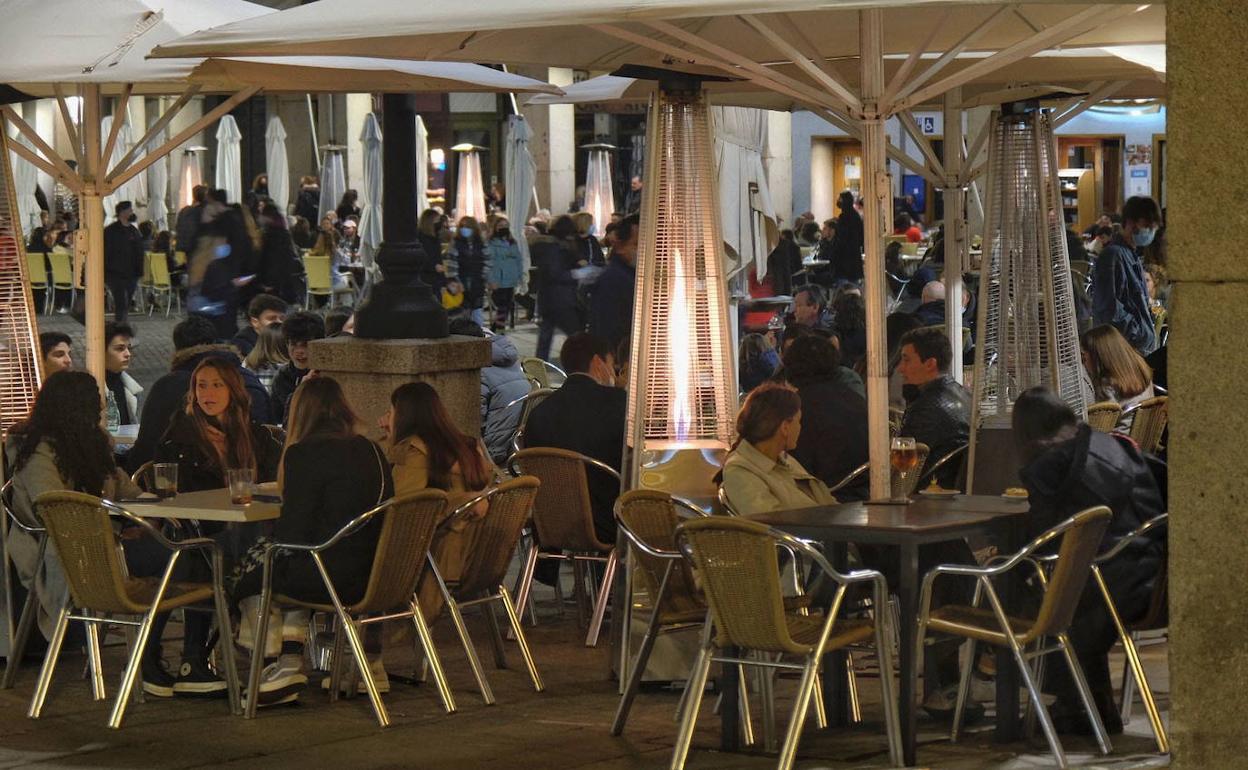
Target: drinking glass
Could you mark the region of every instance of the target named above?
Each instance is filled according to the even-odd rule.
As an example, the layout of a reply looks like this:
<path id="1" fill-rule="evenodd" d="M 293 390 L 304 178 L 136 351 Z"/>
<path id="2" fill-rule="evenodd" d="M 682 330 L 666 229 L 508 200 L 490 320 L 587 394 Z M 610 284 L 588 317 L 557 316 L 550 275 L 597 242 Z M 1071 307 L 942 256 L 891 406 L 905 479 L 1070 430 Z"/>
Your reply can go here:
<path id="1" fill-rule="evenodd" d="M 230 469 L 226 471 L 231 503 L 237 505 L 249 504 L 252 500 L 252 494 L 255 477 L 255 471 L 251 469 Z"/>
<path id="2" fill-rule="evenodd" d="M 894 492 L 892 500 L 899 503 L 908 501 L 900 491 L 905 488 L 904 482 L 907 478 L 916 468 L 918 464 L 918 456 L 916 439 L 912 437 L 896 437 L 892 439 L 890 451 L 890 463 L 894 472 Z"/>
<path id="3" fill-rule="evenodd" d="M 168 499 L 176 496 L 178 489 L 178 463 L 157 463 L 153 465 L 154 493 L 161 499 Z"/>

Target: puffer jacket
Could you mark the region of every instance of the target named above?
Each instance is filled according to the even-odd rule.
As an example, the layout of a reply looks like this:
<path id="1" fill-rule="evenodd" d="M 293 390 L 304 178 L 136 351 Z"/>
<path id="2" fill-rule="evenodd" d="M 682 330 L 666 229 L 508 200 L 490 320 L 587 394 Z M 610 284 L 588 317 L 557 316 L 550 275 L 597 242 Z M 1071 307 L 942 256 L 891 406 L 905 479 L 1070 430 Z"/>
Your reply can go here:
<path id="1" fill-rule="evenodd" d="M 531 386 L 519 364 L 520 356 L 512 340 L 504 335 L 495 335 L 492 339 L 492 364 L 481 369 L 481 403 L 482 437 L 491 458 L 500 467 L 512 452 L 511 440 L 518 427 L 524 404 L 517 404 L 507 409 L 507 405 L 530 392 Z"/>
<path id="2" fill-rule="evenodd" d="M 920 387 L 918 396 L 907 406 L 898 435 L 914 438 L 930 448 L 925 470 L 951 451 L 969 441 L 970 395 L 968 391 L 948 374 L 944 374 Z M 950 462 L 942 469 L 937 477 L 940 485 L 946 488 L 955 488 L 959 471 L 958 463 Z"/>

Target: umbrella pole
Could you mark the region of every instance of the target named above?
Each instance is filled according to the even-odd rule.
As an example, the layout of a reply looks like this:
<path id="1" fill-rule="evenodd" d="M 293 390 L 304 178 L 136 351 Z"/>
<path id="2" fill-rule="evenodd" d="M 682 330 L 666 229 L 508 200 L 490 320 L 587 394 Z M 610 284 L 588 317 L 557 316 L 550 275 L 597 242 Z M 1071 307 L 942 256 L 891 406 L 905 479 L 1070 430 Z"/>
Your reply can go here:
<path id="1" fill-rule="evenodd" d="M 98 379 L 100 386 L 104 388 L 105 362 L 104 318 L 105 314 L 104 287 L 104 249 L 103 236 L 104 222 L 103 201 L 105 169 L 102 156 L 100 114 L 101 109 L 99 85 L 87 84 L 83 92 L 83 130 L 85 142 L 84 160 L 87 167 L 83 170 L 84 188 L 81 207 L 82 223 L 87 235 L 87 247 L 84 288 L 85 298 L 86 352 L 86 370 Z"/>
<path id="2" fill-rule="evenodd" d="M 965 194 L 962 188 L 962 150 L 963 140 L 961 98 L 961 87 L 955 87 L 944 94 L 944 167 L 947 177 L 944 187 L 945 257 L 944 280 L 946 287 L 946 312 L 945 325 L 951 344 L 950 372 L 957 382 L 963 383 L 963 349 L 961 331 L 963 324 L 962 311 L 964 252 L 967 244 L 964 212 Z"/>
<path id="3" fill-rule="evenodd" d="M 884 119 L 879 103 L 884 87 L 882 41 L 882 11 L 877 8 L 860 11 L 860 46 L 862 67 L 863 137 L 864 172 L 862 182 L 865 262 L 864 269 L 864 295 L 867 317 L 867 389 L 871 499 L 887 499 L 890 494 L 889 430 L 888 425 L 888 366 L 885 330 L 885 277 L 882 244 L 891 220 L 891 186 L 886 165 L 886 137 Z"/>

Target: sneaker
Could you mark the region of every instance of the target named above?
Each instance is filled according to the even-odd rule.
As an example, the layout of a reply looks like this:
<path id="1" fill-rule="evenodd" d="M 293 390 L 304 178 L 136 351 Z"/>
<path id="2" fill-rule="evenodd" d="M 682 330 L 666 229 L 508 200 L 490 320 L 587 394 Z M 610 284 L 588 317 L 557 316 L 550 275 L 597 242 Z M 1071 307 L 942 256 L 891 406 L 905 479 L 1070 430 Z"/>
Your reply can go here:
<path id="1" fill-rule="evenodd" d="M 369 668 L 379 693 L 385 694 L 390 692 L 390 683 L 381 656 L 369 660 Z M 367 694 L 367 685 L 361 676 L 357 683 L 357 694 Z M 329 691 L 331 677 L 327 676 L 321 680 L 321 690 Z M 347 690 L 347 682 L 349 677 L 344 674 L 341 678 L 340 690 L 344 695 Z M 353 659 L 348 658 L 349 663 L 353 663 Z"/>
<path id="2" fill-rule="evenodd" d="M 142 686 L 145 693 L 157 697 L 172 697 L 174 693 L 175 678 L 167 669 L 167 663 L 162 659 L 154 659 L 145 656 L 141 663 Z"/>
<path id="3" fill-rule="evenodd" d="M 930 717 L 938 721 L 951 723 L 954 715 L 957 695 L 957 684 L 936 691 L 924 700 L 922 707 Z M 963 725 L 969 726 L 977 723 L 983 718 L 985 710 L 984 706 L 969 697 L 964 707 L 963 718 Z"/>
<path id="4" fill-rule="evenodd" d="M 302 672 L 302 656 L 290 654 L 281 656 L 262 670 L 258 691 L 257 706 L 261 707 L 293 702 L 298 699 L 299 690 L 307 683 L 308 679 Z M 250 694 L 244 696 L 244 703 Z"/>
<path id="5" fill-rule="evenodd" d="M 227 687 L 226 682 L 211 669 L 205 660 L 184 660 L 180 668 L 179 675 L 173 686 L 173 692 L 179 695 L 194 696 L 223 697 L 226 693 Z"/>

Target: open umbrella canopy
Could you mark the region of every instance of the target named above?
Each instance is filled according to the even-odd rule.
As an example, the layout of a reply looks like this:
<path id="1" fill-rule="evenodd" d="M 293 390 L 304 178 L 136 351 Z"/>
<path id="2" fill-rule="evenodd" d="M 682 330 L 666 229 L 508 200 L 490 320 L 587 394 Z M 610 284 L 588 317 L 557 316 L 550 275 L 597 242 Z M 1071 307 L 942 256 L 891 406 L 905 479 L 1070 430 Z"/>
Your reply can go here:
<path id="1" fill-rule="evenodd" d="M 233 91 L 249 86 L 261 85 L 267 92 L 305 92 L 312 88 L 318 92 L 395 92 L 426 91 L 547 93 L 558 94 L 560 89 L 548 83 L 468 62 L 414 61 L 360 57 L 331 56 L 327 57 L 260 57 L 209 59 L 198 64 L 188 73 L 187 79 L 209 91 Z"/>

